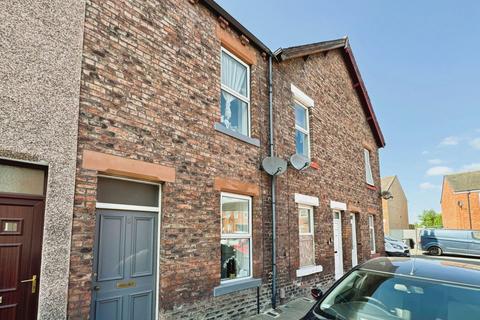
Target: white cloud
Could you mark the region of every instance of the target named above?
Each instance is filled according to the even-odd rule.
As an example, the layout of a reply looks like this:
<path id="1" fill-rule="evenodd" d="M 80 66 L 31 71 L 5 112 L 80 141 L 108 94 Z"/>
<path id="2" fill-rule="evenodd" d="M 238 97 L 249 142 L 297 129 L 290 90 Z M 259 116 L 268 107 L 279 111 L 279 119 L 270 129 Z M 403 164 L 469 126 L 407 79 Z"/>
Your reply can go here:
<path id="1" fill-rule="evenodd" d="M 429 154 L 429 151 L 425 150 L 423 152 L 422 150 L 422 155 L 426 155 Z"/>
<path id="2" fill-rule="evenodd" d="M 480 134 L 480 128 L 478 128 L 474 130 L 476 131 L 474 132 L 479 132 Z"/>
<path id="3" fill-rule="evenodd" d="M 429 168 L 426 173 L 428 176 L 439 176 L 449 174 L 453 172 L 453 171 L 450 167 L 442 166 L 436 166 L 434 167 Z"/>
<path id="4" fill-rule="evenodd" d="M 480 163 L 470 163 L 472 164 L 465 165 L 462 167 L 462 171 L 476 171 L 480 170 Z"/>
<path id="5" fill-rule="evenodd" d="M 478 138 L 472 139 L 469 143 L 472 147 L 476 149 L 480 149 L 480 137 Z"/>
<path id="6" fill-rule="evenodd" d="M 440 145 L 445 146 L 458 145 L 459 141 L 460 143 L 460 138 L 459 138 L 455 136 L 448 136 L 441 141 Z"/>
<path id="7" fill-rule="evenodd" d="M 433 184 L 429 182 L 424 182 L 419 185 L 419 188 L 423 190 L 440 189 L 440 186 L 438 185 Z"/>
<path id="8" fill-rule="evenodd" d="M 432 159 L 428 160 L 428 162 L 429 164 L 438 165 L 443 163 L 444 162 L 440 159 Z"/>

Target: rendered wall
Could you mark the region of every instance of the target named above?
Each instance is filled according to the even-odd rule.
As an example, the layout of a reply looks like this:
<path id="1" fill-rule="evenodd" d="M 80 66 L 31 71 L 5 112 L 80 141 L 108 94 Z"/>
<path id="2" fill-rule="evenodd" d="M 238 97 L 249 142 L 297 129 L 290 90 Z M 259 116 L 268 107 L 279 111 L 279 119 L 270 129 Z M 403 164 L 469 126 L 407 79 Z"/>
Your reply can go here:
<path id="1" fill-rule="evenodd" d="M 81 50 L 84 14 L 84 0 L 53 0 L 24 1 L 8 0 L 1 3 L 0 11 L 0 157 L 15 160 L 23 160 L 48 165 L 48 174 L 39 298 L 39 319 L 64 319 L 66 315 L 69 258 L 76 158 L 77 127 L 80 78 Z"/>

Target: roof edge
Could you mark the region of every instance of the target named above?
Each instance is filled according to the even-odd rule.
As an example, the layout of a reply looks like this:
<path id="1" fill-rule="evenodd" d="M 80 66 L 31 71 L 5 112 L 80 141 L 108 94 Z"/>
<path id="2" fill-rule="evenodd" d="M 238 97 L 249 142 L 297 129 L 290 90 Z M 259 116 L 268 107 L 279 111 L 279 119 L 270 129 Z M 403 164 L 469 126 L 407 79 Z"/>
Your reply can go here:
<path id="1" fill-rule="evenodd" d="M 347 63 L 347 67 L 353 82 L 353 87 L 359 94 L 362 105 L 367 118 L 367 121 L 374 135 L 378 147 L 382 148 L 386 145 L 385 140 L 377 119 L 365 85 L 360 73 L 358 66 L 354 57 L 353 52 L 349 43 L 348 37 L 343 37 L 345 38 L 292 47 L 284 49 L 280 48 L 273 53 L 279 61 L 283 61 L 328 51 L 338 49 L 342 49 L 343 55 Z"/>
<path id="2" fill-rule="evenodd" d="M 378 147 L 385 147 L 385 140 L 372 106 L 366 87 L 361 76 L 352 51 L 349 44 L 348 37 L 339 39 L 292 47 L 284 49 L 279 49 L 273 52 L 262 42 L 247 29 L 224 9 L 213 0 L 200 0 L 204 5 L 213 12 L 224 19 L 238 32 L 245 36 L 259 49 L 280 61 L 286 60 L 322 52 L 343 48 L 343 52 L 346 59 L 349 70 L 354 83 L 354 88 L 358 91 L 367 117 L 367 121 L 373 132 Z"/>
<path id="3" fill-rule="evenodd" d="M 277 60 L 282 61 L 319 53 L 341 48 L 345 48 L 349 45 L 348 36 L 343 37 L 343 38 L 325 41 L 307 44 L 285 48 L 279 48 L 273 53 L 277 59 Z"/>
<path id="4" fill-rule="evenodd" d="M 343 51 L 345 58 L 346 56 L 347 64 L 350 69 L 350 74 L 354 81 L 353 85 L 354 89 L 358 90 L 362 103 L 365 112 L 367 116 L 367 120 L 374 134 L 378 147 L 382 148 L 386 146 L 385 140 L 377 119 L 370 99 L 365 85 L 360 73 L 358 66 L 354 57 L 353 52 L 350 46 L 347 46 Z"/>
<path id="5" fill-rule="evenodd" d="M 245 36 L 259 49 L 267 53 L 268 54 L 273 56 L 272 51 L 261 41 L 255 36 L 237 20 L 224 9 L 213 0 L 200 0 L 206 7 L 219 16 L 223 18 L 238 32 L 239 32 Z"/>
<path id="6" fill-rule="evenodd" d="M 381 191 L 389 191 L 395 180 L 398 179 L 396 174 L 392 176 L 387 176 L 380 179 L 382 180 L 388 178 L 392 178 L 389 182 L 386 189 Z"/>

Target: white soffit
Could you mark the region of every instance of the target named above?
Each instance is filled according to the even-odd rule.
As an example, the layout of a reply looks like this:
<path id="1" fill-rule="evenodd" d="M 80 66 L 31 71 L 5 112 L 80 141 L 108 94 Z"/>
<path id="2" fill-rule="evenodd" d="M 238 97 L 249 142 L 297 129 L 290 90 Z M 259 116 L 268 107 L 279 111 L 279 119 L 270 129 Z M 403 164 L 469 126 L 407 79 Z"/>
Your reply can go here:
<path id="1" fill-rule="evenodd" d="M 291 84 L 291 90 L 294 97 L 294 98 L 307 107 L 314 107 L 314 100 L 308 96 L 298 88 L 295 85 Z"/>
<path id="2" fill-rule="evenodd" d="M 347 209 L 347 205 L 345 203 L 334 201 L 330 201 L 330 208 L 333 209 L 341 210 L 346 211 Z"/>
<path id="3" fill-rule="evenodd" d="M 319 198 L 317 197 L 311 196 L 295 193 L 295 202 L 301 204 L 313 206 L 319 206 Z"/>

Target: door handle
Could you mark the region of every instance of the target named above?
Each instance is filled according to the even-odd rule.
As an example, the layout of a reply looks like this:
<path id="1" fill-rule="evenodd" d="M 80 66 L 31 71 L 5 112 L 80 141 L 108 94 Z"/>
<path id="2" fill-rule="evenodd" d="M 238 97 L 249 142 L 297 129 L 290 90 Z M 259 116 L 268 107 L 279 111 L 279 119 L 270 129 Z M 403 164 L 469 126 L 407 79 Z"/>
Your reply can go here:
<path id="1" fill-rule="evenodd" d="M 35 293 L 36 291 L 37 279 L 37 275 L 33 275 L 31 279 L 23 280 L 22 279 L 21 283 L 26 283 L 31 282 L 31 293 Z"/>
<path id="2" fill-rule="evenodd" d="M 100 287 L 98 286 L 94 286 L 93 289 L 95 291 L 99 291 L 100 289 Z"/>
<path id="3" fill-rule="evenodd" d="M 338 253 L 338 251 L 334 251 L 334 253 Z"/>

